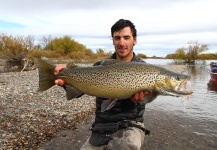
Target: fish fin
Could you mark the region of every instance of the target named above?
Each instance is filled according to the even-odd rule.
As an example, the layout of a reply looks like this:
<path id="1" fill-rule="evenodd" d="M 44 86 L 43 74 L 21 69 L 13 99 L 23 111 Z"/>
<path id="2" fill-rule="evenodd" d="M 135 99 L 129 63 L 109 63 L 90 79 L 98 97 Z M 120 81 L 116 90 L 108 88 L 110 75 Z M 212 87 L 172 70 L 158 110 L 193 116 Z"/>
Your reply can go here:
<path id="1" fill-rule="evenodd" d="M 106 58 L 108 59 L 103 59 L 100 61 L 100 65 L 105 65 L 103 66 L 115 64 L 119 62 L 123 62 L 124 61 L 114 59 L 110 59 Z"/>
<path id="2" fill-rule="evenodd" d="M 76 65 L 75 64 L 71 62 L 72 63 L 68 63 L 66 67 L 69 68 L 74 68 L 78 66 Z"/>
<path id="3" fill-rule="evenodd" d="M 82 92 L 78 89 L 73 86 L 69 85 L 65 85 L 66 93 L 67 100 L 70 100 L 74 98 L 78 98 L 82 96 L 84 93 Z"/>
<path id="4" fill-rule="evenodd" d="M 185 73 L 183 72 L 186 72 L 188 68 L 186 65 L 161 65 L 159 66 L 170 71 L 172 71 L 176 73 L 183 74 Z"/>
<path id="5" fill-rule="evenodd" d="M 107 99 L 109 100 L 104 100 L 101 105 L 101 112 L 105 112 L 105 111 L 110 109 L 114 106 L 117 101 L 117 99 L 113 100 L 115 99 Z"/>
<path id="6" fill-rule="evenodd" d="M 46 61 L 41 59 L 42 58 L 37 58 L 36 61 L 37 67 L 38 65 L 39 81 L 39 90 L 37 91 L 44 91 L 50 88 L 54 85 L 55 85 L 54 81 L 57 79 L 56 76 L 55 74 L 54 76 L 54 72 L 55 66 L 50 63 Z"/>
<path id="7" fill-rule="evenodd" d="M 148 103 L 152 102 L 155 98 L 156 100 L 156 98 L 159 94 L 159 92 L 155 90 L 154 90 L 148 94 L 147 93 L 144 97 L 144 102 L 145 104 Z"/>

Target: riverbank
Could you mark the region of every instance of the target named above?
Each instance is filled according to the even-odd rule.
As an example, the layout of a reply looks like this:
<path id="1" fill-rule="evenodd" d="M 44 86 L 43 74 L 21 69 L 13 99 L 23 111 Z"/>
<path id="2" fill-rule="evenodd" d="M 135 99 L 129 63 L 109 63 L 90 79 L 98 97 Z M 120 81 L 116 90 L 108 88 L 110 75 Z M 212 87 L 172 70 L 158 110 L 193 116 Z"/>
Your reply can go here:
<path id="1" fill-rule="evenodd" d="M 67 101 L 65 97 L 65 92 L 63 88 L 55 86 L 48 90 L 44 92 L 37 92 L 38 88 L 38 74 L 37 70 L 32 70 L 34 71 L 0 73 L 0 114 L 1 112 L 0 121 L 0 141 L 1 149 L 38 149 L 40 144 L 45 143 L 51 140 L 61 130 L 73 130 L 77 125 L 82 118 L 86 118 L 91 115 L 93 111 L 95 106 L 95 102 L 93 97 L 85 95 L 78 99 L 71 101 Z"/>
<path id="2" fill-rule="evenodd" d="M 203 150 L 207 149 L 211 150 L 215 150 L 217 147 L 217 137 L 215 138 L 208 134 L 199 134 L 206 132 L 202 126 L 200 121 L 178 116 L 173 114 L 167 113 L 161 111 L 149 109 L 148 110 L 148 106 L 144 116 L 146 128 L 150 130 L 152 134 L 145 136 L 145 142 L 142 146 L 141 150 L 175 150 L 173 149 L 180 150 L 193 150 L 191 149 Z M 57 137 L 53 138 L 50 142 L 40 145 L 40 150 L 54 150 L 54 149 L 58 150 L 62 149 L 67 150 L 79 150 L 84 143 L 87 139 L 90 134 L 88 129 L 93 121 L 94 117 L 90 115 L 90 118 L 86 119 L 79 123 L 79 127 L 74 130 L 63 130 L 58 133 Z M 200 132 L 194 132 L 198 130 Z"/>
<path id="3" fill-rule="evenodd" d="M 0 141 L 1 149 L 32 149 L 49 150 L 53 149 L 76 150 L 80 148 L 86 140 L 90 133 L 88 129 L 93 122 L 95 105 L 94 97 L 85 95 L 78 99 L 71 101 L 67 101 L 65 97 L 65 92 L 61 87 L 55 86 L 47 91 L 38 93 L 38 74 L 36 69 L 32 71 L 24 72 L 18 72 L 0 73 Z M 171 113 L 150 107 L 159 101 L 158 100 L 146 105 L 146 110 L 144 115 L 146 128 L 151 130 L 151 135 L 147 135 L 142 150 L 147 149 L 166 149 L 164 150 L 173 149 L 197 149 L 201 150 L 206 149 L 217 149 L 217 137 L 210 136 L 207 132 L 201 125 L 202 124 L 199 120 L 177 115 L 177 113 Z"/>

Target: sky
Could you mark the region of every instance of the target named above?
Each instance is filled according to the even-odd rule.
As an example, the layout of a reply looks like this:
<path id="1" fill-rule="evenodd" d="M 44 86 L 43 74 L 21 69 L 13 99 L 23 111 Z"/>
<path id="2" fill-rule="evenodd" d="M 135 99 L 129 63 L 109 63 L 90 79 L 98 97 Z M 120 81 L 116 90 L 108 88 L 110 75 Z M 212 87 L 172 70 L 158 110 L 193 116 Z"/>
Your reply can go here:
<path id="1" fill-rule="evenodd" d="M 99 48 L 103 49 L 107 52 L 111 51 L 114 52 L 114 49 L 111 38 L 111 26 L 120 19 L 127 19 L 132 21 L 136 27 L 138 36 L 137 37 L 137 43 L 134 47 L 134 53 L 141 53 L 151 57 L 152 56 L 164 57 L 168 54 L 175 53 L 176 49 L 184 47 L 187 47 L 189 42 L 194 41 L 203 44 L 207 44 L 209 48 L 208 53 L 217 53 L 217 0 L 133 0 L 88 0 L 5 0 L 0 0 L 0 33 L 17 36 L 34 36 L 36 42 L 40 42 L 41 36 L 48 36 L 57 37 L 70 36 L 76 41 L 95 51 Z"/>

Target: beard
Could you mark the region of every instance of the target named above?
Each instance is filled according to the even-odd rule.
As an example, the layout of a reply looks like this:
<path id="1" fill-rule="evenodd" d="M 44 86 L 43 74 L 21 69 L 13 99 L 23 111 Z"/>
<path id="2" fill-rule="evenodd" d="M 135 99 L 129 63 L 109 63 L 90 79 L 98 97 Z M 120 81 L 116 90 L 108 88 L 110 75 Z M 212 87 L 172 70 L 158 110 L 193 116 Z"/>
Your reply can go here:
<path id="1" fill-rule="evenodd" d="M 131 49 L 126 49 L 122 50 L 118 49 L 116 51 L 117 56 L 120 58 L 125 58 L 131 54 L 133 50 L 133 47 L 129 48 Z"/>

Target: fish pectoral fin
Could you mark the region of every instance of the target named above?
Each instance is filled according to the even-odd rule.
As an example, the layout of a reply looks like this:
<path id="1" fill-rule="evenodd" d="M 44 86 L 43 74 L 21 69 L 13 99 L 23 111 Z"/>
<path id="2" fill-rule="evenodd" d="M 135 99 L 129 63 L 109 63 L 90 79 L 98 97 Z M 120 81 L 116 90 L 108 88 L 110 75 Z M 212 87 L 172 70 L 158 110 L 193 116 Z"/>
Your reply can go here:
<path id="1" fill-rule="evenodd" d="M 70 100 L 74 98 L 78 98 L 82 96 L 84 93 L 82 92 L 78 89 L 71 85 L 65 85 L 66 94 L 67 100 Z"/>
<path id="2" fill-rule="evenodd" d="M 107 99 L 109 100 L 104 100 L 101 105 L 101 112 L 105 112 L 105 111 L 110 109 L 114 106 L 117 101 L 117 99 L 113 100 L 115 99 Z"/>
<path id="3" fill-rule="evenodd" d="M 152 102 L 155 98 L 156 100 L 156 98 L 159 94 L 159 92 L 155 90 L 154 90 L 148 94 L 147 93 L 144 97 L 144 102 L 145 104 L 148 103 Z"/>

